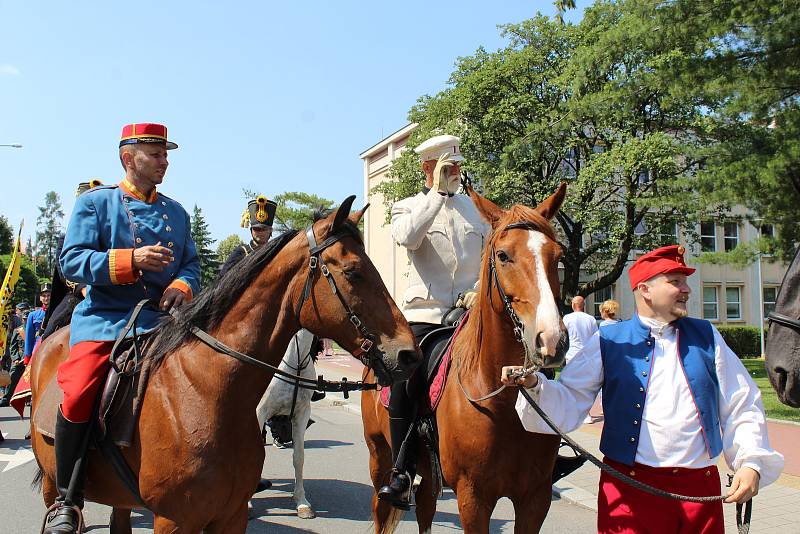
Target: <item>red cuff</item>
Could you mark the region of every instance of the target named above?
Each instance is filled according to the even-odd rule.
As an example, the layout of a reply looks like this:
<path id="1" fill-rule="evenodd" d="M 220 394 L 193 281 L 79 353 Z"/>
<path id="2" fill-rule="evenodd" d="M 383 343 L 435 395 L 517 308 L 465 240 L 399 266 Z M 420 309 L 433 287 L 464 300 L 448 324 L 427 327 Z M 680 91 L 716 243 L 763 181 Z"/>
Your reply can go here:
<path id="1" fill-rule="evenodd" d="M 133 255 L 134 249 L 111 249 L 109 252 L 109 270 L 111 282 L 115 285 L 130 284 L 134 282 L 138 279 L 139 273 L 133 269 Z"/>
<path id="2" fill-rule="evenodd" d="M 187 301 L 191 301 L 193 297 L 193 293 L 191 287 L 187 283 L 180 279 L 175 279 L 166 289 L 172 288 L 177 289 L 182 292 L 186 295 Z"/>

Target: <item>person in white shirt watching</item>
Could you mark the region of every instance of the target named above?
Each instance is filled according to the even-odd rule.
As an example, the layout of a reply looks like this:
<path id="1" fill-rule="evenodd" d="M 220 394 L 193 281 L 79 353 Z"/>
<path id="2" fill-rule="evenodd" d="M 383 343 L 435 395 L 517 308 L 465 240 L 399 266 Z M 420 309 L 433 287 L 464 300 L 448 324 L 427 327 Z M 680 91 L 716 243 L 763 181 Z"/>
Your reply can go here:
<path id="1" fill-rule="evenodd" d="M 695 496 L 720 495 L 721 485 L 716 463 L 721 453 L 735 474 L 725 503 L 742 503 L 754 497 L 761 488 L 775 481 L 783 470 L 784 456 L 770 448 L 760 391 L 738 358 L 710 322 L 688 317 L 687 303 L 690 291 L 686 278 L 695 271 L 684 264 L 684 248 L 676 245 L 657 249 L 639 258 L 628 270 L 638 313 L 630 320 L 601 327 L 554 382 L 537 373 L 516 379 L 512 373 L 520 367 L 504 367 L 501 375 L 504 382 L 524 385 L 562 431 L 570 432 L 579 426 L 602 387 L 605 420 L 600 446 L 607 463 L 635 479 L 667 491 Z M 598 501 L 598 533 L 724 533 L 722 502 L 694 503 L 667 499 L 642 492 L 602 472 L 600 477 Z M 553 433 L 520 394 L 516 406 L 522 425 L 530 432 Z"/>
<path id="2" fill-rule="evenodd" d="M 574 356 L 579 353 L 592 336 L 596 333 L 598 328 L 596 319 L 585 312 L 585 299 L 581 296 L 574 296 L 571 302 L 573 312 L 565 315 L 563 319 L 564 324 L 569 334 L 570 341 L 570 345 L 565 357 L 565 365 L 569 363 Z"/>

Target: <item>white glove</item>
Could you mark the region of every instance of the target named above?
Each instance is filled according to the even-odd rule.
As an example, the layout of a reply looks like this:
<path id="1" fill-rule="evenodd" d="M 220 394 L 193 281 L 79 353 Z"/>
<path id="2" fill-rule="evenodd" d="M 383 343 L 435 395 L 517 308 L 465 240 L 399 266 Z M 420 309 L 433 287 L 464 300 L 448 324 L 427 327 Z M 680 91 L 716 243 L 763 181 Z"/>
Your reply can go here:
<path id="1" fill-rule="evenodd" d="M 477 296 L 477 291 L 473 290 L 469 290 L 464 293 L 462 298 L 463 306 L 467 309 L 471 309 L 475 303 Z"/>
<path id="2" fill-rule="evenodd" d="M 448 160 L 450 154 L 446 153 L 440 156 L 434 169 L 433 174 L 433 178 L 432 189 L 442 194 L 446 194 L 450 195 L 455 193 L 458 189 L 460 181 L 459 176 L 450 176 L 450 170 L 454 163 Z"/>

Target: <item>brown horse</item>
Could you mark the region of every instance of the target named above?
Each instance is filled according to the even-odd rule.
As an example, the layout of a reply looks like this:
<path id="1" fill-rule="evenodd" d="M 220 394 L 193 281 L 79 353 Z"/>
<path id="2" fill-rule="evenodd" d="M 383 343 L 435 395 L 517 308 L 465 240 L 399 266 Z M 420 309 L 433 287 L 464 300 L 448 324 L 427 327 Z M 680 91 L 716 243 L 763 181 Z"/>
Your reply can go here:
<path id="1" fill-rule="evenodd" d="M 457 496 L 461 522 L 465 533 L 487 533 L 492 512 L 500 498 L 508 497 L 515 507 L 515 533 L 538 532 L 550 507 L 552 473 L 559 442 L 558 436 L 531 433 L 524 430 L 515 411 L 516 389 L 507 389 L 485 400 L 478 399 L 501 387 L 500 376 L 502 366 L 521 364 L 527 358 L 535 365 L 552 365 L 563 358 L 565 330 L 558 311 L 559 285 L 557 266 L 561 253 L 549 221 L 556 213 L 564 200 L 566 188 L 563 183 L 558 191 L 534 209 L 517 205 L 506 211 L 468 188 L 473 201 L 493 230 L 484 250 L 480 278 L 480 291 L 469 318 L 453 345 L 449 375 L 436 413 L 443 477 Z M 366 441 L 371 454 L 371 474 L 375 490 L 379 489 L 392 466 L 387 412 L 376 393 L 366 391 L 362 396 L 362 410 Z M 416 493 L 416 518 L 421 533 L 430 531 L 436 505 L 428 455 L 425 450 L 418 460 L 422 482 Z M 403 514 L 375 496 L 372 501 L 376 532 L 392 532 Z M 507 296 L 523 328 L 521 344 L 515 336 L 513 315 L 505 308 L 503 294 Z"/>
<path id="2" fill-rule="evenodd" d="M 360 354 L 366 331 L 375 342 L 369 353 L 380 383 L 407 378 L 419 358 L 413 334 L 366 254 L 357 225 L 365 210 L 348 217 L 354 196 L 349 198 L 336 211 L 314 223 L 311 230 L 326 268 L 311 269 L 310 240 L 304 232 L 287 232 L 249 256 L 180 312 L 178 319 L 167 319 L 151 346 L 151 352 L 158 361 L 151 373 L 133 445 L 122 452 L 136 476 L 142 498 L 155 517 L 154 533 L 244 533 L 247 525 L 247 503 L 259 479 L 265 453 L 255 409 L 273 374 L 214 351 L 191 335 L 190 325 L 198 326 L 236 350 L 277 366 L 290 340 L 302 326 L 320 336 L 334 339 L 351 353 Z M 114 507 L 111 532 L 129 532 L 129 509 L 140 506 L 113 473 L 111 466 L 95 451 L 89 451 L 85 498 Z M 34 417 L 39 407 L 37 393 L 53 380 L 59 363 L 67 357 L 68 328 L 49 338 L 39 349 L 32 372 Z M 43 476 L 44 503 L 50 505 L 56 498 L 54 444 L 32 425 L 32 445 Z M 356 329 L 346 308 L 362 319 L 364 329 Z M 328 272 L 334 282 L 321 279 Z"/>

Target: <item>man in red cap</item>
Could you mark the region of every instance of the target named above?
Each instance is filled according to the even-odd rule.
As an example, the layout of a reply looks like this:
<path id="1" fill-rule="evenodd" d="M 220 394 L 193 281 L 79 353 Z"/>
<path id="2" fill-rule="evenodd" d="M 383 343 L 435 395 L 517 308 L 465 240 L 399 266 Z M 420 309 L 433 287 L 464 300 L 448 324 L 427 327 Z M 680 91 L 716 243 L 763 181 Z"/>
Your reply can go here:
<path id="1" fill-rule="evenodd" d="M 156 190 L 163 180 L 168 166 L 167 151 L 176 148 L 176 144 L 168 140 L 166 126 L 150 123 L 138 123 L 124 126 L 118 154 L 126 175 L 118 185 L 95 187 L 79 195 L 69 222 L 59 260 L 65 279 L 87 286 L 85 298 L 75 307 L 71 321 L 69 357 L 58 368 L 57 380 L 65 396 L 57 414 L 55 433 L 57 508 L 49 515 L 43 533 L 48 534 L 74 533 L 77 527 L 76 507 L 83 506 L 83 472 L 75 473 L 81 457 L 98 391 L 110 367 L 109 356 L 113 343 L 122 330 L 133 307 L 141 300 L 149 299 L 157 306 L 144 309 L 137 319 L 137 328 L 140 333 L 155 328 L 166 310 L 190 301 L 199 288 L 200 268 L 195 246 L 191 237 L 189 216 L 180 204 Z"/>
<path id="2" fill-rule="evenodd" d="M 775 481 L 783 469 L 783 456 L 770 448 L 761 394 L 749 374 L 710 322 L 688 317 L 687 303 L 690 293 L 686 278 L 695 271 L 684 263 L 684 247 L 675 245 L 659 248 L 639 258 L 628 271 L 638 313 L 630 320 L 601 327 L 555 382 L 538 373 L 516 380 L 507 376 L 518 367 L 504 367 L 501 379 L 523 384 L 562 431 L 572 431 L 580 425 L 602 387 L 605 419 L 600 446 L 605 462 L 638 481 L 675 493 L 696 496 L 720 495 L 721 485 L 716 464 L 721 453 L 735 474 L 726 502 L 742 503 L 754 497 L 760 488 Z M 697 503 L 670 500 L 645 493 L 602 472 L 600 479 L 598 502 L 598 533 L 725 533 L 721 502 Z M 531 432 L 553 433 L 521 395 L 516 406 L 522 425 Z"/>

